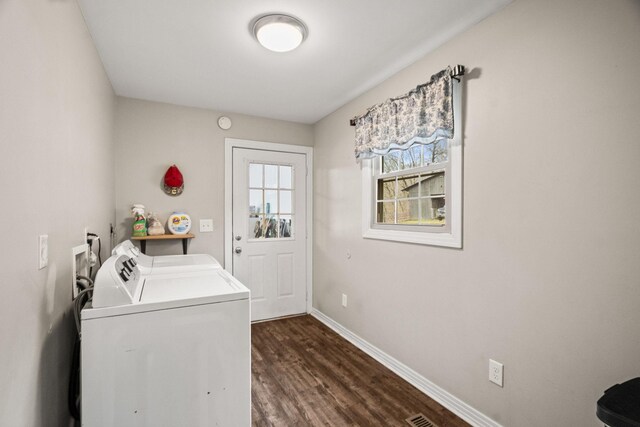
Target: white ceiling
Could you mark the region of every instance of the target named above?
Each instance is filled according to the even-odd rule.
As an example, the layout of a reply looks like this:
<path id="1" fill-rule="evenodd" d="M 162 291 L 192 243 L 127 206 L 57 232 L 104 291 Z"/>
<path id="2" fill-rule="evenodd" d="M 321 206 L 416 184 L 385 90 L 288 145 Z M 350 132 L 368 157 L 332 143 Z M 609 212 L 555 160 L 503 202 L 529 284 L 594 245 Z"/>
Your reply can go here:
<path id="1" fill-rule="evenodd" d="M 305 123 L 314 123 L 352 99 L 419 59 L 447 40 L 503 7 L 513 0 L 306 0 L 124 0 L 78 0 L 88 26 L 116 93 L 122 96 Z M 275 53 L 262 48 L 250 34 L 250 23 L 256 16 L 274 12 L 286 13 L 302 19 L 309 28 L 309 37 L 298 49 L 288 53 Z"/>

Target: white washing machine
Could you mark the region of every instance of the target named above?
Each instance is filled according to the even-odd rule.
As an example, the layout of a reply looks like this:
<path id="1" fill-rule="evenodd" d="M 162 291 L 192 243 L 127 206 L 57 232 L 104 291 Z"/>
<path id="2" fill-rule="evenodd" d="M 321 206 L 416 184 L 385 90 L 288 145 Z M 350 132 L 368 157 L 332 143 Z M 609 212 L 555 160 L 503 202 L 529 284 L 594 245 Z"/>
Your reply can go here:
<path id="1" fill-rule="evenodd" d="M 187 271 L 218 269 L 222 268 L 219 262 L 213 256 L 206 254 L 176 255 L 154 256 L 149 256 L 143 253 L 129 240 L 125 240 L 113 248 L 112 255 L 126 255 L 130 258 L 134 259 L 142 275 L 176 273 Z"/>
<path id="2" fill-rule="evenodd" d="M 154 276 L 142 276 L 139 270 L 125 254 L 109 258 L 98 272 L 95 282 L 92 307 L 81 311 L 81 407 L 82 425 L 87 427 L 170 426 L 251 426 L 250 318 L 249 290 L 222 268 Z"/>

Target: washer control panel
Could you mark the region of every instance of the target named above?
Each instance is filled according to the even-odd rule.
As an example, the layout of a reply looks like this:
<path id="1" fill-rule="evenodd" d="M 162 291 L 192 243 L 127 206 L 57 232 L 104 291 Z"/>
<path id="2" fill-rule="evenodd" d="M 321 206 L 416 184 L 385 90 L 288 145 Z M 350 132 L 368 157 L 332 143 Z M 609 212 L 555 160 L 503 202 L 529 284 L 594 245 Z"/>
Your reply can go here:
<path id="1" fill-rule="evenodd" d="M 132 258 L 128 258 L 125 254 L 125 256 L 120 256 L 116 261 L 115 268 L 118 275 L 122 282 L 123 287 L 124 286 L 131 297 L 135 296 L 135 288 L 137 284 L 140 274 L 138 269 L 136 260 Z"/>
<path id="2" fill-rule="evenodd" d="M 95 281 L 93 299 L 93 307 L 105 307 L 136 303 L 139 299 L 142 283 L 140 272 L 138 268 L 136 259 L 130 257 L 126 255 L 114 255 L 107 260 L 99 270 Z"/>
<path id="3" fill-rule="evenodd" d="M 115 246 L 112 252 L 113 256 L 125 255 L 130 258 L 136 262 L 139 270 L 142 272 L 140 273 L 149 274 L 151 269 L 153 265 L 153 257 L 151 257 L 141 253 L 140 249 L 133 244 L 130 240 L 126 240 Z"/>

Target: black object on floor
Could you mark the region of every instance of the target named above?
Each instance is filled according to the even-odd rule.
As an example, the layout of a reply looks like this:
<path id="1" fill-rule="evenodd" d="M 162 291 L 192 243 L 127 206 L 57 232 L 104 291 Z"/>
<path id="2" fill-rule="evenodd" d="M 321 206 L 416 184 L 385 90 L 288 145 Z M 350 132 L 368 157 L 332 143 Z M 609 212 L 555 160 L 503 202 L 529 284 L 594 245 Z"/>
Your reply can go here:
<path id="1" fill-rule="evenodd" d="M 598 400 L 596 414 L 600 420 L 610 427 L 640 427 L 640 377 L 618 384 L 617 384 L 605 391 L 605 394 Z"/>

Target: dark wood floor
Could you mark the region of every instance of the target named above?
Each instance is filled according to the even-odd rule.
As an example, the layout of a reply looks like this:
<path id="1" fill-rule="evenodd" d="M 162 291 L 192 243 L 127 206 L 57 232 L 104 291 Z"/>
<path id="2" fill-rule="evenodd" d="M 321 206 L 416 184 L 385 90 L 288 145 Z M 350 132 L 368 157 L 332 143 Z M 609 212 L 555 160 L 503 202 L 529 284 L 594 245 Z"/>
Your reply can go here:
<path id="1" fill-rule="evenodd" d="M 458 426 L 468 426 L 465 422 L 419 391 L 373 359 L 345 340 L 311 316 L 302 316 L 252 324 L 252 417 L 254 426 L 408 426 L 404 420 L 411 415 L 422 413 L 439 427 Z"/>

